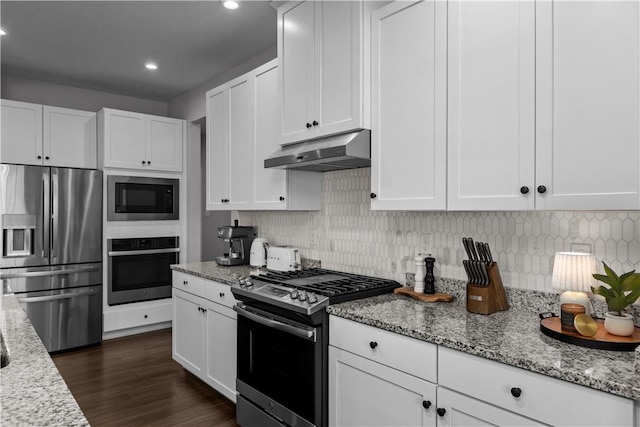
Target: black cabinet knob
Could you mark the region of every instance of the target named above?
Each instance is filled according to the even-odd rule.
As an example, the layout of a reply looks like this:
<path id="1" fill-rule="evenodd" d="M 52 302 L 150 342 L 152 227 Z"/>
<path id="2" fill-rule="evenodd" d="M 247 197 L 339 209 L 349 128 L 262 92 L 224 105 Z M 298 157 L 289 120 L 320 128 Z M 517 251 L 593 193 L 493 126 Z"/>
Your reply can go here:
<path id="1" fill-rule="evenodd" d="M 51 157 L 47 156 L 46 155 L 45 160 L 49 160 L 50 158 Z"/>
<path id="2" fill-rule="evenodd" d="M 520 397 L 522 392 L 520 388 L 516 387 L 512 387 L 510 391 L 513 397 L 518 398 Z"/>
<path id="3" fill-rule="evenodd" d="M 147 162 L 143 160 L 141 163 L 143 164 L 141 165 L 145 165 L 146 163 Z"/>
<path id="4" fill-rule="evenodd" d="M 183 285 L 187 285 L 189 283 L 187 281 L 183 281 Z"/>
<path id="5" fill-rule="evenodd" d="M 371 349 L 375 349 L 378 345 L 378 343 L 374 341 L 371 341 L 369 344 Z"/>
<path id="6" fill-rule="evenodd" d="M 318 122 L 314 120 L 312 123 L 312 124 L 314 127 L 319 125 L 319 124 Z"/>
<path id="7" fill-rule="evenodd" d="M 149 165 L 152 163 L 149 161 L 147 161 L 147 164 Z"/>
<path id="8" fill-rule="evenodd" d="M 144 317 L 146 320 L 148 317 L 148 315 L 145 314 Z"/>
<path id="9" fill-rule="evenodd" d="M 306 123 L 306 127 L 309 128 L 313 127 L 312 126 L 311 123 Z"/>
<path id="10" fill-rule="evenodd" d="M 284 201 L 285 199 L 285 197 L 281 196 L 279 198 L 280 201 Z"/>
<path id="11" fill-rule="evenodd" d="M 375 199 L 377 197 L 376 193 L 371 193 L 370 196 L 371 199 Z"/>
<path id="12" fill-rule="evenodd" d="M 219 293 L 220 298 L 223 298 L 225 294 L 222 292 Z"/>
<path id="13" fill-rule="evenodd" d="M 529 189 L 527 186 L 522 186 L 520 189 L 521 194 L 528 194 L 530 190 Z"/>
<path id="14" fill-rule="evenodd" d="M 425 409 L 429 409 L 431 405 L 431 402 L 429 401 L 424 401 L 423 400 L 422 405 Z"/>
<path id="15" fill-rule="evenodd" d="M 37 159 L 41 160 L 39 159 L 42 159 L 42 156 L 38 155 L 37 158 Z"/>
<path id="16" fill-rule="evenodd" d="M 547 190 L 547 188 L 543 185 L 541 185 L 537 187 L 537 189 L 538 193 L 542 194 L 546 192 Z"/>
<path id="17" fill-rule="evenodd" d="M 436 411 L 439 416 L 442 417 L 446 414 L 446 409 L 442 408 L 437 408 L 437 410 Z"/>

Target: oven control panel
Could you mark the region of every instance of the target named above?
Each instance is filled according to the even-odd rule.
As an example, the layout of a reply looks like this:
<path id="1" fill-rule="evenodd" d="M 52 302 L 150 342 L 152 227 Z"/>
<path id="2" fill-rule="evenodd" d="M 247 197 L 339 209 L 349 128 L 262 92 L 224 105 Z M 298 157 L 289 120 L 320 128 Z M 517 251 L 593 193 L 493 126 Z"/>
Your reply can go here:
<path id="1" fill-rule="evenodd" d="M 262 282 L 254 278 L 247 278 L 241 277 L 237 285 L 231 285 L 232 293 L 237 296 L 237 299 L 242 299 L 243 296 L 249 298 L 260 301 L 265 302 L 300 313 L 309 315 L 320 310 L 328 305 L 329 298 L 325 296 L 319 295 L 292 287 Z"/>

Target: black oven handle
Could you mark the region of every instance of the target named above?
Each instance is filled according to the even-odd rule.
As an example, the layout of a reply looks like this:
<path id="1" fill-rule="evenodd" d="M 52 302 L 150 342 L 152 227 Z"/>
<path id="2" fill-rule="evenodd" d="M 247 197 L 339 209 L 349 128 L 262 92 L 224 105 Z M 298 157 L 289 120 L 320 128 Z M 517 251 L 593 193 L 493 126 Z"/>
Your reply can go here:
<path id="1" fill-rule="evenodd" d="M 128 256 L 143 255 L 147 255 L 165 253 L 175 253 L 180 252 L 180 248 L 169 248 L 167 249 L 159 249 L 145 250 L 123 251 L 109 251 L 107 255 L 111 257 L 114 256 Z"/>
<path id="2" fill-rule="evenodd" d="M 275 329 L 301 338 L 316 342 L 316 329 L 314 328 L 308 329 L 296 326 L 257 314 L 255 309 L 250 311 L 248 310 L 246 305 L 239 303 L 232 308 L 236 312 L 240 315 L 248 319 L 265 326 L 274 328 Z"/>

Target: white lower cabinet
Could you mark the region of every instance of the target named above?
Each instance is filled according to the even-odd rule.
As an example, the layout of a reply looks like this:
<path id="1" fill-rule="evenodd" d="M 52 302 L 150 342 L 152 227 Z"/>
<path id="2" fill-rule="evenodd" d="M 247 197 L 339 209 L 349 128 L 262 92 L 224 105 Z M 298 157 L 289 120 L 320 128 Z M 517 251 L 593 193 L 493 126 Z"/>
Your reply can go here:
<path id="1" fill-rule="evenodd" d="M 228 285 L 173 271 L 173 302 L 174 308 L 173 331 L 173 359 L 213 388 L 235 403 L 236 399 L 236 342 L 237 320 L 235 312 L 231 308 L 236 302 Z M 186 287 L 195 292 L 184 291 Z"/>
<path id="2" fill-rule="evenodd" d="M 634 426 L 635 401 L 461 352 L 330 315 L 329 379 L 329 426 L 525 426 L 548 425 L 576 426 Z"/>

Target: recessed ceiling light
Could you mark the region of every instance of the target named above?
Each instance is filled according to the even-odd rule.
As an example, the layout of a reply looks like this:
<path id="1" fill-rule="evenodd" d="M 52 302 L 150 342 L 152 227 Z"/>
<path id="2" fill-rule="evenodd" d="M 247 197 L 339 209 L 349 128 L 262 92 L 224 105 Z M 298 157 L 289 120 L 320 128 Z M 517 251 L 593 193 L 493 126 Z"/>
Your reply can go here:
<path id="1" fill-rule="evenodd" d="M 0 36 L 2 36 L 7 35 L 7 33 L 5 29 L 4 28 L 0 28 Z"/>
<path id="2" fill-rule="evenodd" d="M 155 63 L 151 62 L 147 62 L 146 64 L 145 62 L 145 68 L 151 70 L 156 70 L 158 69 L 158 65 Z"/>
<path id="3" fill-rule="evenodd" d="M 228 9 L 238 9 L 239 7 L 239 3 L 236 1 L 230 0 L 226 0 L 224 1 L 223 2 L 223 6 Z"/>

